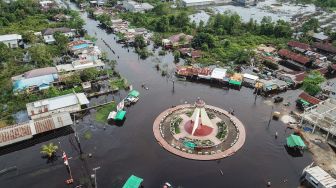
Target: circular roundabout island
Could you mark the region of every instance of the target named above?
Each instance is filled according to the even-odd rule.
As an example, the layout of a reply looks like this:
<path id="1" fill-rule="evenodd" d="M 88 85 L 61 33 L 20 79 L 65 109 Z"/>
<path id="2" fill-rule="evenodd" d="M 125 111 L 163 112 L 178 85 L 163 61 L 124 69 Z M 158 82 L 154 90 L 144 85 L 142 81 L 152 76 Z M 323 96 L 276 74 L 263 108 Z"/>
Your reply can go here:
<path id="1" fill-rule="evenodd" d="M 235 116 L 224 110 L 210 105 L 206 105 L 204 101 L 198 98 L 194 105 L 188 104 L 180 105 L 166 110 L 159 115 L 155 120 L 153 126 L 153 131 L 156 139 L 160 145 L 173 154 L 186 158 L 196 160 L 214 160 L 223 158 L 231 155 L 238 151 L 244 144 L 246 135 L 244 126 Z"/>

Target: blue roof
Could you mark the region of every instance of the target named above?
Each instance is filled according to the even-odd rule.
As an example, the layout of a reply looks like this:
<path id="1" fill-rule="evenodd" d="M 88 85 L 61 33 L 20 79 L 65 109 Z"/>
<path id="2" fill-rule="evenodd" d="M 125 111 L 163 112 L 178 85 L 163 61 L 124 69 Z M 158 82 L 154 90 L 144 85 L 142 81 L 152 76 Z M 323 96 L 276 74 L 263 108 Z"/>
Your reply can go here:
<path id="1" fill-rule="evenodd" d="M 78 50 L 79 49 L 86 48 L 90 45 L 86 43 L 85 43 L 83 44 L 76 45 L 71 48 L 74 50 Z"/>
<path id="2" fill-rule="evenodd" d="M 13 90 L 16 91 L 24 90 L 25 89 L 32 86 L 36 86 L 39 87 L 39 90 L 47 89 L 49 87 L 50 83 L 56 81 L 54 80 L 58 79 L 58 75 L 56 74 L 50 74 L 48 75 L 40 76 L 26 79 L 18 80 L 13 83 Z"/>

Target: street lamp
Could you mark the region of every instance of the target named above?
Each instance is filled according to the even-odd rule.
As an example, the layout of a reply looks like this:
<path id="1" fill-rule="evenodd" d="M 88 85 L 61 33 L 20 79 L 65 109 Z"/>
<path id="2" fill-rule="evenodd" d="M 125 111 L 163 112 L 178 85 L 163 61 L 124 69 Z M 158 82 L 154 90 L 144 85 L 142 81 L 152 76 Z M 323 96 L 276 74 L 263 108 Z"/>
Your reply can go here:
<path id="1" fill-rule="evenodd" d="M 100 169 L 100 166 L 99 166 L 95 168 L 93 168 L 94 174 L 91 175 L 91 177 L 95 179 L 94 183 L 94 187 L 97 188 L 98 188 L 97 184 L 96 171 Z"/>

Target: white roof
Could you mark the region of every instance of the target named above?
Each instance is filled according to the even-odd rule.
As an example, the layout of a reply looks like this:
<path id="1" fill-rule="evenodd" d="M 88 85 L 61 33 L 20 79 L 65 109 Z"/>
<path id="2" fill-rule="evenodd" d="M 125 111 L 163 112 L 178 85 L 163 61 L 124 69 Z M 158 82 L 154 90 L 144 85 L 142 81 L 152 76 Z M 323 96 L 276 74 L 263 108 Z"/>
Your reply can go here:
<path id="1" fill-rule="evenodd" d="M 255 80 L 259 79 L 259 77 L 251 74 L 245 73 L 244 72 L 243 77 L 248 79 Z"/>
<path id="2" fill-rule="evenodd" d="M 315 167 L 310 168 L 306 170 L 304 170 L 308 173 L 314 178 L 322 185 L 327 188 L 331 188 L 335 186 L 336 186 L 336 180 L 333 178 L 326 172 L 321 168 L 319 166 L 315 166 Z"/>
<path id="3" fill-rule="evenodd" d="M 90 103 L 84 94 L 85 93 L 79 93 L 75 94 L 71 94 L 60 96 L 53 98 L 42 100 L 34 102 L 34 106 L 35 108 L 43 105 L 48 105 L 48 110 L 50 111 L 75 105 L 79 104 L 82 105 Z"/>
<path id="4" fill-rule="evenodd" d="M 80 104 L 83 105 L 89 104 L 89 100 L 87 98 L 84 93 L 76 93 L 78 99 Z"/>
<path id="5" fill-rule="evenodd" d="M 218 79 L 222 80 L 226 75 L 227 69 L 220 68 L 217 68 L 213 69 L 213 70 L 211 74 L 211 78 Z"/>
<path id="6" fill-rule="evenodd" d="M 6 35 L 0 35 L 0 42 L 14 40 L 21 40 L 22 38 L 22 36 L 17 34 L 10 34 Z"/>
<path id="7" fill-rule="evenodd" d="M 100 60 L 93 61 L 81 60 L 77 60 L 70 64 L 66 64 L 56 65 L 56 68 L 58 72 L 62 72 L 65 71 L 65 72 L 81 70 L 89 68 L 99 67 L 103 67 L 105 64 Z"/>
<path id="8" fill-rule="evenodd" d="M 329 38 L 328 36 L 323 33 L 325 32 L 321 32 L 319 33 L 315 33 L 314 32 L 313 37 L 320 40 L 325 40 Z"/>
<path id="9" fill-rule="evenodd" d="M 111 112 L 110 112 L 107 119 L 109 120 L 110 119 L 114 119 L 116 116 L 117 112 L 113 111 Z"/>
<path id="10" fill-rule="evenodd" d="M 209 2 L 214 2 L 214 0 L 184 0 L 182 1 L 188 4 L 189 3 L 196 3 Z"/>

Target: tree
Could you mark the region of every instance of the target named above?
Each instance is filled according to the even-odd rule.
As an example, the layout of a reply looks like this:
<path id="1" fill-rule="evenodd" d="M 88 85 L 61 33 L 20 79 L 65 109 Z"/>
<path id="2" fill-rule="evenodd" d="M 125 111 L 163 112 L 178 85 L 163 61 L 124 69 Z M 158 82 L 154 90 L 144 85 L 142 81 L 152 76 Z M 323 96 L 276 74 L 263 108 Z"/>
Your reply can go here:
<path id="1" fill-rule="evenodd" d="M 326 80 L 322 74 L 318 71 L 314 70 L 315 71 L 311 71 L 308 75 L 305 76 L 303 83 L 303 89 L 309 94 L 313 96 L 320 92 L 321 90 L 320 84 L 324 82 Z"/>
<path id="2" fill-rule="evenodd" d="M 156 23 L 156 26 L 155 27 L 156 31 L 161 32 L 165 32 L 169 31 L 169 20 L 167 16 L 165 16 L 161 17 Z"/>
<path id="3" fill-rule="evenodd" d="M 108 26 L 112 25 L 111 18 L 111 16 L 109 14 L 105 13 L 102 14 L 98 16 L 97 15 L 97 20 L 101 22 L 103 24 L 107 26 Z"/>
<path id="4" fill-rule="evenodd" d="M 80 74 L 80 76 L 81 80 L 85 82 L 88 81 L 96 80 L 96 79 L 100 74 L 99 70 L 98 70 L 95 68 L 90 68 L 88 69 L 84 69 Z"/>
<path id="5" fill-rule="evenodd" d="M 291 37 L 292 33 L 292 31 L 291 27 L 289 23 L 284 21 L 285 20 L 278 20 L 274 28 L 274 36 L 277 37 Z"/>
<path id="6" fill-rule="evenodd" d="M 48 158 L 52 158 L 57 151 L 58 150 L 58 146 L 53 144 L 54 143 L 50 143 L 46 145 L 42 145 L 41 150 L 41 152 L 39 152 L 48 156 Z"/>
<path id="7" fill-rule="evenodd" d="M 311 31 L 317 32 L 317 30 L 319 27 L 319 23 L 318 19 L 314 18 L 312 18 L 306 22 L 302 25 L 302 31 L 306 33 L 306 32 Z"/>
<path id="8" fill-rule="evenodd" d="M 273 24 L 272 19 L 270 16 L 266 17 L 267 16 L 263 17 L 263 18 L 261 22 L 260 29 L 260 33 L 263 35 L 265 35 L 269 36 L 273 34 L 274 26 L 274 22 Z"/>
<path id="9" fill-rule="evenodd" d="M 191 23 L 189 22 L 190 20 L 186 12 L 183 12 L 179 13 L 176 17 L 176 18 L 175 22 L 177 27 L 181 28 L 185 26 L 187 26 Z"/>
<path id="10" fill-rule="evenodd" d="M 170 12 L 171 8 L 170 9 L 169 4 L 166 3 L 162 3 L 158 5 L 153 8 L 152 12 L 156 13 L 155 14 L 160 16 L 164 15 L 168 15 L 171 11 Z"/>
<path id="11" fill-rule="evenodd" d="M 38 44 L 29 48 L 29 50 L 28 50 L 31 56 L 32 61 L 39 67 L 44 67 L 48 65 L 51 65 L 52 61 L 52 56 L 47 47 L 45 44 Z"/>
<path id="12" fill-rule="evenodd" d="M 147 46 L 145 41 L 142 35 L 139 35 L 135 36 L 134 42 L 134 46 L 137 48 L 143 49 L 143 48 Z"/>
<path id="13" fill-rule="evenodd" d="M 76 73 L 72 74 L 73 75 L 67 77 L 63 79 L 63 81 L 67 86 L 71 86 L 80 84 L 82 81 L 79 74 L 77 73 Z"/>
<path id="14" fill-rule="evenodd" d="M 214 37 L 210 34 L 206 33 L 199 33 L 193 38 L 192 42 L 192 46 L 195 48 L 199 49 L 204 45 L 202 44 L 206 44 L 209 48 L 214 48 L 215 46 L 215 41 Z"/>
<path id="15" fill-rule="evenodd" d="M 174 51 L 174 60 L 175 62 L 179 62 L 180 56 L 180 52 L 178 51 Z"/>
<path id="16" fill-rule="evenodd" d="M 57 32 L 54 34 L 55 42 L 56 40 L 55 44 L 57 45 L 57 50 L 58 48 L 59 52 L 64 53 L 66 50 L 67 49 L 68 37 L 63 34 L 59 32 Z"/>

